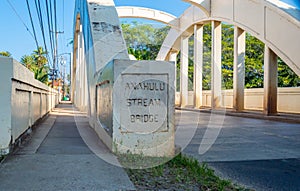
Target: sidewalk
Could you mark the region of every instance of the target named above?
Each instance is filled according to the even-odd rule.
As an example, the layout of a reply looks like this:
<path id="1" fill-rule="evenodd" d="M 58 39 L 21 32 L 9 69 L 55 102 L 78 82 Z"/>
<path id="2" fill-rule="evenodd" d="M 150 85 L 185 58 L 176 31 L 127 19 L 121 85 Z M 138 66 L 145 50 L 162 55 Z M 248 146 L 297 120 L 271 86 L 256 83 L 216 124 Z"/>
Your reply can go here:
<path id="1" fill-rule="evenodd" d="M 32 137 L 23 147 L 8 157 L 0 167 L 0 190 L 135 190 L 134 186 L 130 181 L 125 171 L 121 168 L 110 164 L 98 157 L 100 153 L 107 158 L 113 160 L 117 159 L 111 154 L 97 137 L 91 128 L 89 127 L 87 119 L 77 111 L 74 111 L 72 105 L 62 104 L 52 112 L 46 120 L 40 124 L 38 128 L 33 132 Z M 90 140 L 94 142 L 89 148 L 83 140 L 81 135 L 85 136 L 84 140 Z M 96 154 L 93 153 L 90 149 L 91 148 Z"/>

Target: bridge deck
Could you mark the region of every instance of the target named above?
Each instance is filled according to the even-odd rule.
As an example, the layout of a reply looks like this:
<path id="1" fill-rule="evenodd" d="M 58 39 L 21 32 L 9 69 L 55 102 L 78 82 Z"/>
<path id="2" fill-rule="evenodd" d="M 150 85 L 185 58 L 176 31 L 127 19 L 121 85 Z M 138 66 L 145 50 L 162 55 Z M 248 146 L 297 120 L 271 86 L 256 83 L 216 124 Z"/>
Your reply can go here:
<path id="1" fill-rule="evenodd" d="M 292 190 L 300 187 L 299 181 L 294 181 L 300 178 L 300 125 L 288 123 L 229 116 L 216 115 L 207 113 L 176 111 L 177 130 L 176 143 L 181 145 L 188 144 L 183 149 L 183 153 L 193 156 L 200 161 L 205 161 L 221 175 L 232 180 L 258 190 L 287 188 Z M 80 112 L 74 110 L 71 105 L 60 105 L 34 132 L 30 141 L 16 152 L 8 157 L 0 167 L 0 181 L 1 189 L 8 190 L 20 190 L 26 188 L 32 190 L 80 190 L 84 189 L 91 190 L 103 189 L 110 190 L 121 189 L 134 190 L 133 186 L 126 174 L 121 168 L 107 163 L 95 155 L 93 152 L 107 159 L 113 156 L 106 149 L 99 140 L 92 136 L 93 132 L 89 127 L 87 120 Z M 198 151 L 201 143 L 207 146 L 213 143 L 206 153 L 200 155 Z M 204 136 L 209 123 L 210 128 Z M 222 123 L 222 128 L 217 127 Z M 90 142 L 83 142 L 89 139 Z"/>
<path id="2" fill-rule="evenodd" d="M 190 139 L 190 135 L 196 127 L 195 134 L 188 145 L 183 149 L 183 153 L 190 155 L 201 161 L 206 161 L 210 167 L 214 168 L 218 174 L 224 178 L 233 180 L 235 182 L 257 190 L 299 190 L 300 184 L 300 124 L 294 124 L 283 122 L 278 122 L 259 119 L 252 119 L 240 117 L 213 115 L 206 113 L 183 111 L 176 112 L 178 127 L 181 133 L 176 135 L 176 140 L 177 144 L 181 144 Z M 198 151 L 201 143 L 204 144 L 215 142 L 208 151 L 201 155 Z M 207 137 L 203 139 L 206 130 L 209 123 L 212 124 Z M 223 124 L 219 134 L 215 133 L 218 129 L 214 124 L 219 124 Z"/>
<path id="3" fill-rule="evenodd" d="M 89 126 L 85 117 L 81 116 L 79 112 L 73 109 L 72 105 L 60 105 L 34 132 L 32 137 L 23 148 L 8 157 L 0 167 L 0 190 L 133 190 L 134 188 L 127 175 L 123 169 L 119 167 L 110 164 L 98 157 L 90 150 L 81 137 L 81 130 L 78 126 L 85 126 L 87 130 Z M 105 156 L 112 155 L 104 147 L 99 140 L 95 140 Z M 82 133 L 86 135 L 90 134 L 91 129 Z M 89 139 L 96 139 L 90 135 Z"/>

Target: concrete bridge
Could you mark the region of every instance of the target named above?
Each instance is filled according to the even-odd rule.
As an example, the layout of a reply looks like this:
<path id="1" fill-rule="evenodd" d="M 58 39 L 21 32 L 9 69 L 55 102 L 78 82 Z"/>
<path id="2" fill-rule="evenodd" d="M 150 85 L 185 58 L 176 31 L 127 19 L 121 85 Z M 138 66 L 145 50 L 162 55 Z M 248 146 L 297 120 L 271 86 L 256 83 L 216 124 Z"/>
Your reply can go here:
<path id="1" fill-rule="evenodd" d="M 118 18 L 145 18 L 168 24 L 171 28 L 157 56 L 157 60 L 176 62 L 177 55 L 181 50 L 180 59 L 180 92 L 176 93 L 175 104 L 182 109 L 191 107 L 197 109 L 208 107 L 213 110 L 217 110 L 226 108 L 231 111 L 242 112 L 253 110 L 262 111 L 262 115 L 278 115 L 278 112 L 295 113 L 300 113 L 299 92 L 299 88 L 292 88 L 282 89 L 277 87 L 277 61 L 278 55 L 296 74 L 300 75 L 300 58 L 298 52 L 300 48 L 300 23 L 298 18 L 289 14 L 288 10 L 292 8 L 285 4 L 277 1 L 260 0 L 256 1 L 207 0 L 195 1 L 186 0 L 192 5 L 178 18 L 162 11 L 139 7 L 115 7 L 113 1 L 86 1 L 76 4 L 76 10 L 74 42 L 74 61 L 72 71 L 72 97 L 75 105 L 90 116 L 90 123 L 104 140 L 111 139 L 102 132 L 101 122 L 99 123 L 97 111 L 97 98 L 95 93 L 99 82 L 99 76 L 104 66 L 116 59 L 129 59 Z M 245 90 L 245 43 L 246 31 L 265 43 L 264 64 L 264 89 Z M 233 90 L 221 91 L 221 62 L 222 54 L 221 49 L 222 21 L 234 25 L 234 68 L 233 72 L 234 86 Z M 203 25 L 207 23 L 212 23 L 212 51 L 211 56 L 212 78 L 211 91 L 202 91 L 203 54 Z M 188 38 L 194 34 L 194 92 L 188 92 Z"/>
<path id="2" fill-rule="evenodd" d="M 128 54 L 119 23 L 119 18 L 146 18 L 167 24 L 172 27 L 164 42 L 158 55 L 157 60 L 171 61 L 176 62 L 177 55 L 181 50 L 180 92 L 176 92 L 174 104 L 181 109 L 188 109 L 193 108 L 200 111 L 200 108 L 233 111 L 241 113 L 258 112 L 262 111 L 262 115 L 280 115 L 286 113 L 300 113 L 300 88 L 277 88 L 277 59 L 278 55 L 298 76 L 300 72 L 299 54 L 300 42 L 299 36 L 300 32 L 299 16 L 289 14 L 289 10 L 294 8 L 277 1 L 238 1 L 204 0 L 200 1 L 192 0 L 187 0 L 191 5 L 179 18 L 163 11 L 140 7 L 115 7 L 114 2 L 109 0 L 105 1 L 76 1 L 74 24 L 74 49 L 72 71 L 72 100 L 74 105 L 89 116 L 90 124 L 110 148 L 113 141 L 99 121 L 99 105 L 101 101 L 96 90 L 99 85 L 99 77 L 107 65 L 117 59 L 129 60 Z M 7 97 L 11 97 L 11 102 L 1 98 L 3 108 L 2 123 L 5 128 L 1 128 L 1 152 L 5 154 L 9 149 L 23 133 L 58 103 L 58 95 L 54 98 L 50 89 L 36 85 L 32 86 L 32 74 L 11 59 L 1 58 L 2 63 L 14 63 L 14 68 L 10 68 L 12 81 L 7 88 L 13 90 Z M 245 71 L 245 35 L 246 31 L 265 43 L 264 76 L 264 89 L 245 89 L 244 85 Z M 222 21 L 234 25 L 234 90 L 221 90 L 221 33 Z M 207 23 L 212 23 L 212 91 L 202 91 L 203 51 L 203 26 Z M 194 33 L 194 91 L 188 91 L 188 79 L 187 75 L 188 59 L 188 38 Z M 21 117 L 15 113 L 21 107 L 26 112 Z M 7 64 L 2 64 L 3 71 L 9 70 Z M 7 75 L 2 75 L 1 78 L 7 78 Z M 31 88 L 25 85 L 30 84 Z M 24 83 L 24 87 L 19 84 Z"/>
<path id="3" fill-rule="evenodd" d="M 129 144 L 133 152 L 145 151 L 136 144 L 147 145 L 156 137 L 159 144 L 145 150 L 159 155 L 172 155 L 175 151 L 174 144 L 180 145 L 187 154 L 193 155 L 201 161 L 271 160 L 276 159 L 299 158 L 299 140 L 300 88 L 277 88 L 277 60 L 279 56 L 296 74 L 300 75 L 300 37 L 300 18 L 287 13 L 292 8 L 285 4 L 270 0 L 184 0 L 192 5 L 178 18 L 163 11 L 140 7 L 115 7 L 113 0 L 76 0 L 74 27 L 74 46 L 72 72 L 72 102 L 87 118 L 82 119 L 86 128 L 92 128 L 82 134 L 97 135 L 110 150 L 126 152 Z M 1 94 L 0 102 L 3 107 L 0 111 L 0 155 L 8 154 L 12 146 L 17 144 L 20 137 L 31 131 L 31 127 L 51 111 L 59 101 L 58 93 L 34 80 L 32 74 L 12 59 L 0 57 L 0 80 L 10 82 L 0 87 L 7 94 Z M 125 80 L 132 79 L 127 75 L 141 75 L 152 75 L 149 84 L 163 80 L 170 88 L 165 90 L 162 82 L 159 87 L 162 92 L 159 96 L 165 106 L 157 111 L 159 119 L 149 113 L 141 115 L 143 119 L 135 117 L 134 120 L 163 121 L 155 136 L 148 137 L 141 131 L 134 135 L 134 129 L 122 129 L 123 111 L 121 106 L 124 102 L 123 98 L 132 94 L 117 90 L 123 87 L 114 84 L 123 84 Z M 169 25 L 171 29 L 166 38 L 155 61 L 143 61 L 139 62 L 130 60 L 118 18 L 150 18 L 151 19 Z M 246 31 L 265 43 L 264 62 L 264 89 L 245 89 L 244 85 L 245 73 L 245 43 Z M 221 48 L 222 22 L 234 25 L 234 90 L 221 90 Z M 212 23 L 212 91 L 202 91 L 203 53 L 203 26 L 207 23 Z M 188 92 L 188 39 L 194 34 L 194 91 Z M 181 63 L 180 80 L 180 92 L 175 92 L 175 82 L 176 60 L 179 50 Z M 240 151 L 237 146 L 242 144 L 244 149 L 250 152 L 258 151 L 258 155 L 232 155 Z M 249 115 L 253 118 L 272 120 L 289 120 L 297 123 L 272 122 L 263 120 L 248 119 Z M 139 98 L 144 106 L 149 106 L 151 102 L 149 98 Z M 46 149 L 46 142 L 39 151 L 35 146 L 36 152 L 53 152 Z M 228 117 L 225 110 L 230 111 L 229 115 L 240 115 L 244 118 Z M 125 76 L 122 80 L 114 77 L 118 72 Z M 63 109 L 57 116 L 69 113 Z M 115 146 L 127 143 L 126 148 Z M 175 114 L 175 105 L 180 109 Z M 156 100 L 152 99 L 152 103 L 161 103 Z M 82 130 L 77 123 L 74 127 Z M 59 123 L 53 136 L 58 132 Z M 220 148 L 226 150 L 229 152 L 221 152 Z M 259 137 L 258 142 L 254 141 L 255 137 Z M 146 89 L 144 83 L 141 89 Z M 133 104 L 127 100 L 127 105 Z M 249 149 L 255 144 L 255 149 Z M 171 152 L 161 152 L 169 149 Z M 284 127 L 289 128 L 288 133 Z M 14 170 L 17 174 L 18 167 Z M 128 184 L 128 189 L 133 185 Z"/>

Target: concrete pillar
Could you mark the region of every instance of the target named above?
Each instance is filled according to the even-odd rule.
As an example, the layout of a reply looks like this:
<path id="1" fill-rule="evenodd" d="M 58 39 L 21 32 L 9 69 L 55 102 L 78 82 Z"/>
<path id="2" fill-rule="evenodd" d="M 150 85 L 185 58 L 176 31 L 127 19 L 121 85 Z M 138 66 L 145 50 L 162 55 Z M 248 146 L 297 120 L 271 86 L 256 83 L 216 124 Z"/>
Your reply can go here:
<path id="1" fill-rule="evenodd" d="M 77 52 L 78 56 L 77 54 L 77 59 L 76 76 L 76 88 L 75 86 L 76 90 L 75 90 L 76 92 L 76 106 L 79 107 L 80 105 L 80 94 L 81 90 L 80 81 L 79 79 L 81 78 L 81 49 L 81 33 L 79 30 L 78 37 L 78 43 L 77 47 L 78 46 Z"/>
<path id="2" fill-rule="evenodd" d="M 175 93 L 177 90 L 177 57 L 178 51 L 174 50 L 171 50 L 169 54 L 169 58 L 168 60 L 172 62 L 174 62 L 175 72 L 175 80 L 174 85 Z"/>
<path id="3" fill-rule="evenodd" d="M 33 91 L 30 91 L 29 94 L 29 115 L 28 113 L 29 119 L 29 126 L 32 126 L 34 123 L 34 115 L 33 100 Z"/>
<path id="4" fill-rule="evenodd" d="M 239 111 L 245 110 L 244 109 L 244 99 L 245 69 L 245 55 L 246 41 L 245 43 L 246 37 L 246 32 L 240 28 L 235 26 L 234 31 L 234 58 L 233 79 L 233 106 L 234 110 Z"/>
<path id="5" fill-rule="evenodd" d="M 203 75 L 202 77 L 203 71 L 203 25 L 194 25 L 194 107 L 196 108 L 200 108 L 202 105 L 202 87 Z"/>
<path id="6" fill-rule="evenodd" d="M 79 73 L 80 73 L 78 81 L 79 81 L 79 93 L 78 91 L 79 99 L 79 109 L 82 110 L 83 102 L 83 98 L 84 92 L 83 94 L 84 88 L 84 81 L 83 74 L 84 76 L 83 63 L 83 38 L 82 25 L 80 25 L 79 43 L 80 44 L 79 49 Z"/>
<path id="7" fill-rule="evenodd" d="M 264 60 L 264 114 L 268 115 L 272 115 L 277 114 L 277 97 L 278 77 L 278 69 L 277 56 L 270 48 L 265 45 Z"/>
<path id="8" fill-rule="evenodd" d="M 222 41 L 222 27 L 221 22 L 217 21 L 212 21 L 212 36 L 211 59 L 212 59 L 211 66 L 211 97 L 212 95 L 211 104 L 212 109 L 219 108 L 221 107 L 221 102 L 222 96 L 221 91 L 222 85 L 221 76 L 222 78 L 221 65 L 221 61 Z"/>
<path id="9" fill-rule="evenodd" d="M 40 113 L 39 118 L 41 118 L 43 117 L 42 107 L 43 108 L 42 94 L 40 91 L 39 95 L 40 99 L 40 104 L 39 102 L 40 106 L 39 104 L 40 107 L 39 110 L 40 108 L 39 115 Z"/>
<path id="10" fill-rule="evenodd" d="M 187 106 L 188 104 L 188 56 L 189 46 L 188 41 L 189 43 L 189 37 L 187 36 L 182 36 L 181 39 L 181 51 L 180 60 L 181 64 L 180 71 L 180 106 L 183 107 Z"/>

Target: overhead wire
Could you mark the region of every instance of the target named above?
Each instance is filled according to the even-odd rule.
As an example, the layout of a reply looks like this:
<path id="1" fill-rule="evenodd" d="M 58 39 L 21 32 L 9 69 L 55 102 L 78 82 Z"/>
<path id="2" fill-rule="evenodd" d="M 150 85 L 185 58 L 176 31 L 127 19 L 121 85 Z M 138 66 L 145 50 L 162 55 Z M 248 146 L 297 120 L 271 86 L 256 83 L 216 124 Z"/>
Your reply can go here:
<path id="1" fill-rule="evenodd" d="M 55 31 L 54 32 L 55 36 L 54 34 L 55 40 L 55 48 L 56 46 L 55 51 L 56 51 L 55 53 L 56 57 L 59 55 L 56 55 L 57 51 L 58 51 L 58 47 L 56 42 L 58 41 L 58 37 L 57 33 L 58 35 L 57 24 L 57 6 L 56 8 L 57 4 L 57 2 L 58 1 L 54 0 L 54 27 Z M 58 62 L 56 62 L 56 66 L 58 69 Z M 53 58 L 56 59 L 57 59 L 57 58 Z"/>
<path id="2" fill-rule="evenodd" d="M 29 3 L 28 0 L 26 0 L 28 13 L 29 13 L 31 23 L 33 31 L 35 42 L 38 50 L 39 45 L 37 39 L 35 28 L 33 22 L 32 16 Z"/>
<path id="3" fill-rule="evenodd" d="M 44 27 L 44 23 L 43 23 L 44 21 L 41 9 L 41 5 L 39 0 L 35 0 L 34 2 L 35 4 L 37 15 L 39 21 L 39 25 L 42 33 L 42 36 L 43 40 L 46 53 L 46 54 L 48 58 L 48 65 L 50 66 L 49 62 L 50 58 L 46 42 L 45 33 Z"/>
<path id="4" fill-rule="evenodd" d="M 53 64 L 56 63 L 55 66 L 53 65 L 54 69 L 57 63 L 55 61 L 57 55 L 58 48 L 56 42 L 59 40 L 63 44 L 63 37 L 58 38 L 58 13 L 57 0 L 45 0 L 41 2 L 41 0 L 34 0 L 34 5 L 28 0 L 26 0 L 27 9 L 29 16 L 32 30 L 28 27 L 22 18 L 14 7 L 10 0 L 6 0 L 11 8 L 20 20 L 33 39 L 38 50 L 39 46 L 39 41 L 38 34 L 40 30 L 41 33 L 43 44 L 47 53 L 48 61 L 52 60 Z M 62 0 L 62 23 L 60 22 L 62 26 L 63 31 L 65 26 L 65 21 L 64 14 L 65 4 Z M 34 19 L 35 15 L 33 9 L 35 8 L 37 18 L 38 22 L 37 27 Z M 49 35 L 47 38 L 47 34 Z M 50 46 L 50 52 L 49 48 Z M 49 58 L 52 57 L 52 59 Z M 62 33 L 64 32 L 59 32 Z"/>
<path id="5" fill-rule="evenodd" d="M 49 18 L 50 22 L 49 25 L 50 23 L 49 33 L 52 49 L 52 53 L 53 57 L 52 55 L 53 64 L 52 68 L 54 69 L 55 68 L 54 64 L 55 66 L 55 50 L 56 52 L 55 44 L 54 25 L 53 16 L 54 18 L 53 9 L 54 11 L 53 7 L 53 3 L 52 5 L 53 1 L 51 0 L 46 0 L 49 4 Z"/>
<path id="6" fill-rule="evenodd" d="M 51 29 L 52 31 L 50 21 L 49 6 L 48 0 L 45 0 L 46 8 L 46 13 L 47 21 L 48 31 L 50 43 L 50 47 L 52 56 L 52 60 L 54 55 L 53 50 L 53 43 L 52 34 Z"/>
<path id="7" fill-rule="evenodd" d="M 21 17 L 18 13 L 16 9 L 15 9 L 13 5 L 10 1 L 11 0 L 6 0 L 9 5 L 13 11 L 22 23 L 26 29 L 29 33 L 31 37 L 35 40 L 33 33 L 31 32 L 29 28 Z"/>

